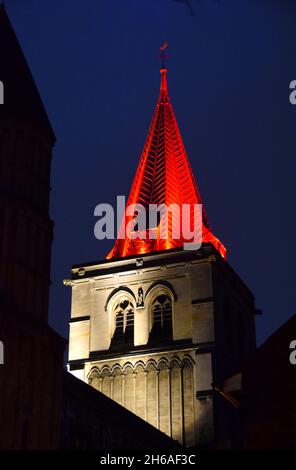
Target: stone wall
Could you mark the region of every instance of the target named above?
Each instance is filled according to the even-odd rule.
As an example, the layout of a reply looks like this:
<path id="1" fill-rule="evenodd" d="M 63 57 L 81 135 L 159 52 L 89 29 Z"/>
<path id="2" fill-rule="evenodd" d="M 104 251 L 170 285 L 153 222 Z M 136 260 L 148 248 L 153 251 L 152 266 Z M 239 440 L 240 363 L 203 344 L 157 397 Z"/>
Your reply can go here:
<path id="1" fill-rule="evenodd" d="M 86 371 L 86 378 L 89 384 L 153 425 L 172 438 L 187 446 L 193 446 L 195 441 L 194 404 L 194 381 L 192 351 L 179 353 L 155 354 L 152 358 L 148 356 L 138 356 L 134 358 L 125 359 L 96 362 L 88 364 Z"/>

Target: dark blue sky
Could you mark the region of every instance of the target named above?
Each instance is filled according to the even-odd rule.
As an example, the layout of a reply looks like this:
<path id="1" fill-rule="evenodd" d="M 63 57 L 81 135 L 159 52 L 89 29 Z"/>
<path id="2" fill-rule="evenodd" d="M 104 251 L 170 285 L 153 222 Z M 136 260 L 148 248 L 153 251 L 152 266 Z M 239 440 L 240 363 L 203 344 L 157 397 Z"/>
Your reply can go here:
<path id="1" fill-rule="evenodd" d="M 166 40 L 169 44 L 169 90 L 185 144 L 211 224 L 216 234 L 228 248 L 229 262 L 255 294 L 258 308 L 263 308 L 264 315 L 257 320 L 257 334 L 259 343 L 296 311 L 295 254 L 296 228 L 295 216 L 296 130 L 296 108 L 289 104 L 289 82 L 296 78 L 296 2 L 291 0 L 201 0 L 193 3 L 194 16 L 182 2 L 164 0 L 6 0 L 6 7 L 32 71 L 57 137 L 52 172 L 51 215 L 55 222 L 55 238 L 53 246 L 50 322 L 62 335 L 67 336 L 70 311 L 70 290 L 61 283 L 69 274 L 71 265 L 104 258 L 112 243 L 96 241 L 93 234 L 94 208 L 100 202 L 114 203 L 117 194 L 128 194 L 152 115 L 159 88 L 159 46 Z"/>

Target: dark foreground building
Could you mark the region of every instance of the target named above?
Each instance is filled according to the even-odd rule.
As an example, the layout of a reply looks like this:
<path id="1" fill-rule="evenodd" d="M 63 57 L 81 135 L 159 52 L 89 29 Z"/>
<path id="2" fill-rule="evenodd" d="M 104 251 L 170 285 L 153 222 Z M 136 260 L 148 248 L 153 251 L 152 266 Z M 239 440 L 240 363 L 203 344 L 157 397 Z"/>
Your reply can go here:
<path id="1" fill-rule="evenodd" d="M 122 450 L 132 449 L 143 450 L 165 451 L 182 450 L 181 446 L 161 432 L 109 398 L 65 371 L 63 379 L 63 397 L 61 431 L 61 449 L 86 449 L 106 451 L 111 449 Z"/>
<path id="2" fill-rule="evenodd" d="M 4 365 L 0 365 L 0 448 L 56 448 L 59 442 L 58 427 L 60 416 L 63 365 L 63 357 L 66 341 L 54 332 L 48 325 L 48 303 L 50 280 L 51 247 L 53 235 L 53 224 L 49 215 L 50 173 L 52 153 L 55 137 L 28 67 L 3 6 L 0 6 L 0 78 L 4 88 L 4 104 L 0 104 L 0 333 L 4 351 Z"/>
<path id="3" fill-rule="evenodd" d="M 296 445 L 296 364 L 292 364 L 292 350 L 290 346 L 291 342 L 296 340 L 296 315 L 295 315 L 267 339 L 263 345 L 258 348 L 252 359 L 248 361 L 243 370 L 242 377 L 243 403 L 243 413 L 245 444 L 246 448 L 266 448 L 270 449 L 285 448 L 295 449 Z"/>

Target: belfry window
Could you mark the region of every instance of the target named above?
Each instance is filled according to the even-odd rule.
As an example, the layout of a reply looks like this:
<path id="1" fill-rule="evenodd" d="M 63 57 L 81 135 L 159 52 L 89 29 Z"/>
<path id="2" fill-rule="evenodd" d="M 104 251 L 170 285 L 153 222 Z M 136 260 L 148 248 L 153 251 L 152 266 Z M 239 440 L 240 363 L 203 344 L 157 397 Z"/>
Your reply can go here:
<path id="1" fill-rule="evenodd" d="M 153 301 L 152 306 L 152 327 L 150 336 L 150 340 L 164 339 L 172 338 L 172 304 L 171 300 L 169 296 L 165 294 L 161 294 Z"/>
<path id="2" fill-rule="evenodd" d="M 115 305 L 114 312 L 114 317 L 115 325 L 114 334 L 112 339 L 111 346 L 117 345 L 128 344 L 133 344 L 134 334 L 134 308 L 131 302 L 127 299 L 122 299 Z"/>

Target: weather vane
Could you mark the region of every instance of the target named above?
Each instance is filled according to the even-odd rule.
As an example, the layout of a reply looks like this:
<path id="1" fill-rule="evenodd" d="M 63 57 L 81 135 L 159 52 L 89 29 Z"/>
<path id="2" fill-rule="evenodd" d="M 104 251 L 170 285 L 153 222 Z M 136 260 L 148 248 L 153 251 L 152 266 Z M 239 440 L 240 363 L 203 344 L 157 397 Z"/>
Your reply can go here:
<path id="1" fill-rule="evenodd" d="M 168 48 L 168 43 L 166 42 L 164 42 L 162 46 L 160 48 L 160 55 L 161 63 L 163 70 L 165 67 L 165 60 L 167 56 L 166 51 Z"/>

